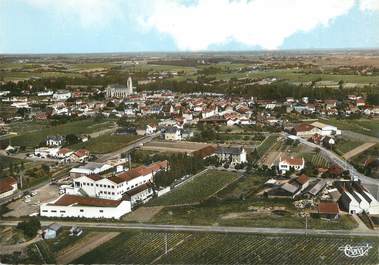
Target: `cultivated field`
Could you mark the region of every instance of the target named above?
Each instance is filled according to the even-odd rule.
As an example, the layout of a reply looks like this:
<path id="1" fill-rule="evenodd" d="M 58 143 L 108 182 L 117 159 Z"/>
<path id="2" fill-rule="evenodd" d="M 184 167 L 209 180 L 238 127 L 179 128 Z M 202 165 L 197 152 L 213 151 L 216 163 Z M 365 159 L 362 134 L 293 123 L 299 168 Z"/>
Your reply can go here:
<path id="1" fill-rule="evenodd" d="M 133 135 L 129 135 L 125 136 L 121 135 L 112 135 L 106 134 L 95 138 L 91 138 L 89 141 L 82 143 L 76 144 L 72 146 L 69 147 L 73 149 L 73 150 L 81 148 L 84 148 L 90 151 L 91 153 L 96 154 L 104 154 L 116 151 L 117 150 L 127 146 L 128 145 L 132 142 L 140 138 L 141 138 L 141 136 Z"/>
<path id="2" fill-rule="evenodd" d="M 213 194 L 238 178 L 238 174 L 234 172 L 221 171 L 213 170 L 209 170 L 202 174 L 176 188 L 172 191 L 156 199 L 153 200 L 148 204 L 153 205 L 175 205 L 188 204 L 200 202 Z"/>
<path id="3" fill-rule="evenodd" d="M 157 141 L 153 141 L 142 145 L 144 146 L 140 148 L 143 150 L 155 151 L 164 152 L 190 153 L 194 151 L 198 150 L 208 145 L 208 144 L 199 143 L 193 142 L 179 142 Z"/>
<path id="4" fill-rule="evenodd" d="M 157 264 L 292 264 L 327 264 L 331 265 L 336 264 L 377 264 L 379 260 L 378 251 L 378 239 L 371 238 L 337 237 L 320 236 L 260 235 L 209 233 L 171 233 L 149 232 L 127 232 L 120 235 L 107 243 L 78 259 L 73 263 L 101 263 L 110 264 L 121 263 L 146 264 L 150 263 Z M 370 246 L 367 254 L 360 257 L 351 258 L 345 255 L 343 249 L 346 245 L 357 246 Z M 168 253 L 164 255 L 166 234 L 168 245 Z"/>
<path id="5" fill-rule="evenodd" d="M 77 134 L 88 134 L 98 130 L 113 126 L 113 121 L 104 122 L 104 120 L 96 121 L 92 119 L 84 120 L 69 122 L 55 126 L 50 126 L 42 129 L 24 133 L 21 132 L 20 135 L 16 136 L 11 139 L 12 145 L 21 146 L 31 147 L 35 147 L 45 140 L 47 136 L 58 135 Z"/>
<path id="6" fill-rule="evenodd" d="M 376 143 L 365 143 L 351 150 L 343 155 L 343 159 L 344 157 L 347 161 L 348 160 L 353 157 L 359 154 L 376 145 Z"/>

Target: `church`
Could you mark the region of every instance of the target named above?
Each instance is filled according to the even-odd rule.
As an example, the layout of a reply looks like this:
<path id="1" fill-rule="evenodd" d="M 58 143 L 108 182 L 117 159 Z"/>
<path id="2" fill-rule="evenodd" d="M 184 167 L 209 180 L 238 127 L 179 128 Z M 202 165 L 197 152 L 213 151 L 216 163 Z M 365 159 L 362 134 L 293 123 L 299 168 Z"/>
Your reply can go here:
<path id="1" fill-rule="evenodd" d="M 111 98 L 124 98 L 128 96 L 129 95 L 133 94 L 133 89 L 132 80 L 130 76 L 127 81 L 127 86 L 116 84 L 112 84 L 107 86 L 106 91 L 106 97 Z"/>

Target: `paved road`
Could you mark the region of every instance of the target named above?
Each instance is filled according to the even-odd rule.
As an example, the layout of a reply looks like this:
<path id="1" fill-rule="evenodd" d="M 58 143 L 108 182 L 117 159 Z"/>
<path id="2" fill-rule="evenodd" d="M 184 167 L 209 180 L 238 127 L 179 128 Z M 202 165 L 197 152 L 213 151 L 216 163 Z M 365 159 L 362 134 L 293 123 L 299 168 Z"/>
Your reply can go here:
<path id="1" fill-rule="evenodd" d="M 115 159 L 119 157 L 122 153 L 125 153 L 146 143 L 152 141 L 152 140 L 160 135 L 160 133 L 159 132 L 149 136 L 145 136 L 133 142 L 127 146 L 118 150 L 114 152 L 102 155 L 101 157 L 99 156 L 98 162 L 103 162 L 111 159 Z"/>
<path id="2" fill-rule="evenodd" d="M 304 144 L 313 148 L 317 148 L 321 150 L 322 153 L 328 157 L 336 164 L 345 170 L 349 170 L 351 175 L 352 176 L 356 176 L 361 180 L 363 184 L 378 185 L 379 185 L 379 179 L 374 179 L 366 176 L 357 171 L 352 165 L 343 159 L 333 152 L 321 146 L 317 145 L 299 137 L 298 138 L 300 142 L 300 143 Z M 285 133 L 283 134 L 287 137 L 290 135 Z"/>
<path id="3" fill-rule="evenodd" d="M 211 232 L 234 233 L 250 233 L 257 234 L 255 233 L 266 234 L 294 234 L 303 235 L 307 234 L 312 235 L 359 236 L 370 237 L 379 237 L 379 231 L 368 231 L 370 232 L 347 230 L 318 230 L 308 229 L 307 231 L 304 229 L 272 228 L 237 227 L 213 226 L 198 226 L 176 225 L 143 224 L 145 223 L 138 224 L 134 223 L 120 223 L 104 222 L 100 223 L 92 222 L 83 222 L 59 221 L 58 223 L 64 226 L 69 227 L 76 225 L 85 228 L 113 229 L 122 230 L 126 229 L 145 230 L 172 231 L 171 232 L 177 231 L 194 232 Z M 18 221 L 8 221 L 0 220 L 0 225 L 5 226 L 13 226 L 17 225 Z M 50 225 L 53 221 L 42 221 L 40 225 L 45 226 Z"/>

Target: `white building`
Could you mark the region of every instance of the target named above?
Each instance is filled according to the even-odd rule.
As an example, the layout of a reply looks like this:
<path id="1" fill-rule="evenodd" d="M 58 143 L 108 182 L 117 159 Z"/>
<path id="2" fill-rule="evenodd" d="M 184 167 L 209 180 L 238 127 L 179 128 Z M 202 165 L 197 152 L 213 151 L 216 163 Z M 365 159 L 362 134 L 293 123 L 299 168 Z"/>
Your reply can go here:
<path id="1" fill-rule="evenodd" d="M 62 146 L 65 140 L 65 137 L 58 135 L 54 136 L 48 136 L 46 139 L 46 145 L 50 147 L 55 147 Z"/>
<path id="2" fill-rule="evenodd" d="M 49 217 L 70 218 L 74 217 L 79 218 L 93 218 L 120 219 L 124 215 L 131 212 L 131 205 L 130 201 L 124 200 L 111 200 L 95 198 L 83 197 L 84 196 L 68 195 L 66 194 L 61 196 L 57 199 L 51 202 L 41 204 L 40 209 L 40 216 Z"/>
<path id="3" fill-rule="evenodd" d="M 56 92 L 53 95 L 53 99 L 57 101 L 64 101 L 68 99 L 72 96 L 70 91 L 66 90 L 60 90 Z"/>
<path id="4" fill-rule="evenodd" d="M 320 133 L 323 137 L 324 136 L 341 135 L 341 130 L 338 130 L 337 127 L 325 124 L 319 122 L 315 122 L 311 124 L 311 125 L 319 129 L 320 130 L 319 135 Z"/>
<path id="5" fill-rule="evenodd" d="M 60 147 L 39 147 L 41 148 L 36 148 L 34 151 L 34 155 L 41 158 L 56 157 L 57 157 L 57 154 L 60 149 Z"/>
<path id="6" fill-rule="evenodd" d="M 112 166 L 108 164 L 103 163 L 89 162 L 88 163 L 82 166 L 77 167 L 70 170 L 70 176 L 72 177 L 76 177 L 94 174 L 98 174 L 106 171 L 112 168 Z"/>
<path id="7" fill-rule="evenodd" d="M 231 164 L 235 164 L 246 163 L 247 161 L 247 154 L 244 148 L 242 147 L 228 147 L 218 146 L 215 153 L 218 158 L 222 161 L 226 161 L 226 162 L 230 161 Z"/>
<path id="8" fill-rule="evenodd" d="M 118 200 L 122 198 L 126 193 L 140 186 L 152 183 L 154 175 L 161 170 L 168 170 L 168 161 L 162 161 L 160 162 L 154 163 L 148 166 L 141 166 L 120 174 L 105 178 L 95 174 L 86 176 L 84 175 L 74 179 L 73 182 L 73 191 L 68 192 L 72 194 L 80 194 L 85 193 L 87 196 L 107 199 Z"/>
<path id="9" fill-rule="evenodd" d="M 164 134 L 165 140 L 172 141 L 178 141 L 182 140 L 182 129 L 180 129 L 176 127 L 168 127 L 165 132 Z"/>
<path id="10" fill-rule="evenodd" d="M 0 179 L 0 199 L 3 198 L 5 198 L 14 194 L 18 189 L 17 185 L 17 181 L 12 177 L 8 177 Z"/>
<path id="11" fill-rule="evenodd" d="M 286 158 L 282 159 L 280 156 L 279 165 L 279 171 L 283 172 L 281 173 L 285 173 L 288 171 L 292 170 L 299 171 L 303 169 L 304 169 L 305 163 L 305 162 L 304 158 L 296 158 L 292 157 L 290 158 Z"/>

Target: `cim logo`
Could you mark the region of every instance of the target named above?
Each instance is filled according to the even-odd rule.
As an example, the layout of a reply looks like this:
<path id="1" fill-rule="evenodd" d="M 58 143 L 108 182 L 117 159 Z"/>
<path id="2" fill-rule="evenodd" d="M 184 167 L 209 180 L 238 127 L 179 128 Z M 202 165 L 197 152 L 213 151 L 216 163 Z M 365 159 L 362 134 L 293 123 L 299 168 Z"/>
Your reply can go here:
<path id="1" fill-rule="evenodd" d="M 359 246 L 352 246 L 348 244 L 347 245 L 340 247 L 339 248 L 340 251 L 343 251 L 346 256 L 352 258 L 360 257 L 369 255 L 368 254 L 369 250 L 373 248 L 372 246 L 368 244 Z"/>

